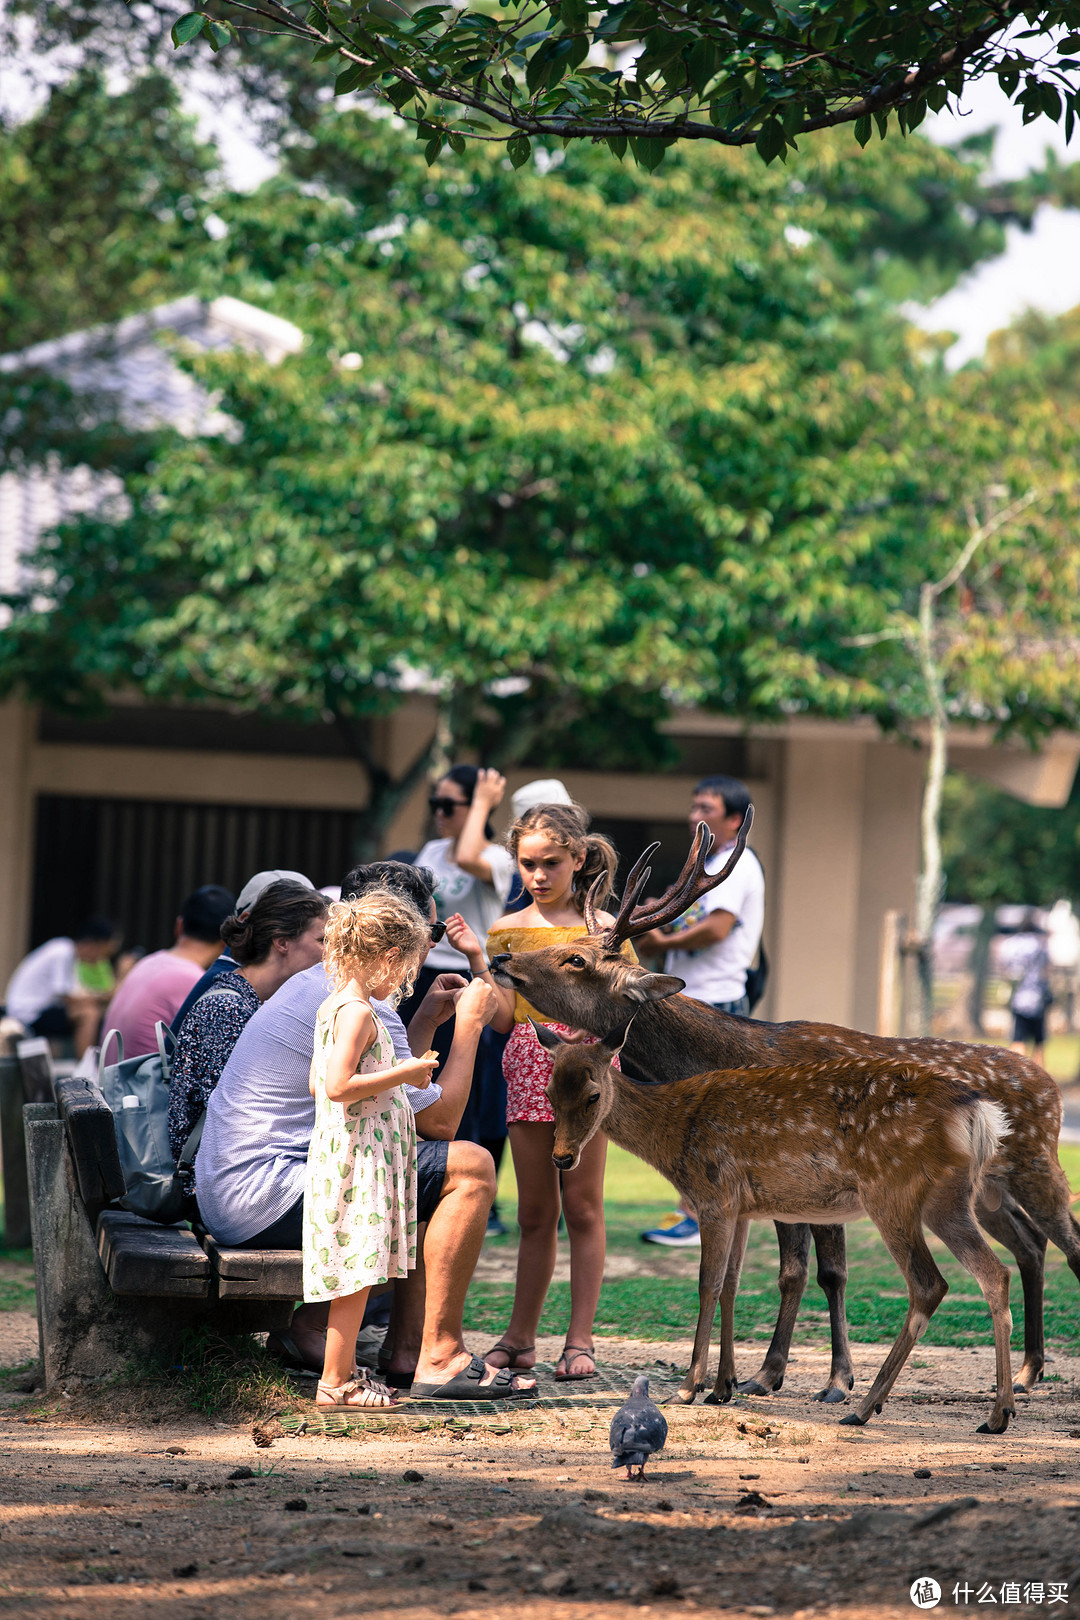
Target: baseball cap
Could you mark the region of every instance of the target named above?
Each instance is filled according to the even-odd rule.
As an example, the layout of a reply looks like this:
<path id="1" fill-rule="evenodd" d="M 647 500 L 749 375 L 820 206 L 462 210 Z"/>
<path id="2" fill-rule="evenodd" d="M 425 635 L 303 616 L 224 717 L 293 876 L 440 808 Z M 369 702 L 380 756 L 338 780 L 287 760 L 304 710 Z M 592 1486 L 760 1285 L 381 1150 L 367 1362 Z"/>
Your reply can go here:
<path id="1" fill-rule="evenodd" d="M 259 871 L 248 880 L 237 898 L 235 906 L 235 915 L 240 916 L 249 911 L 264 891 L 274 883 L 283 881 L 295 883 L 312 890 L 314 886 L 308 877 L 296 871 L 280 869 Z"/>
<path id="2" fill-rule="evenodd" d="M 564 784 L 559 779 L 541 779 L 523 785 L 514 792 L 511 798 L 511 809 L 513 817 L 517 819 L 528 809 L 541 804 L 557 804 L 568 805 L 574 802 Z"/>

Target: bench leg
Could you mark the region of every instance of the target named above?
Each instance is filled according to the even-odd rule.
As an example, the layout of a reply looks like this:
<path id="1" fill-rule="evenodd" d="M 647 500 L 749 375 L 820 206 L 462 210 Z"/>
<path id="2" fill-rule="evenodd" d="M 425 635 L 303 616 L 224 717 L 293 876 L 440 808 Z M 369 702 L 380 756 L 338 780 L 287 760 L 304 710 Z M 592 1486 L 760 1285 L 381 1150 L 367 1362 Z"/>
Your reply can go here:
<path id="1" fill-rule="evenodd" d="M 28 1105 L 24 1115 L 41 1352 L 47 1388 L 77 1377 L 95 1379 L 120 1372 L 131 1360 L 175 1361 L 184 1329 L 207 1319 L 206 1302 L 193 1300 L 116 1297 L 112 1292 L 97 1253 L 94 1231 L 79 1197 L 61 1120 L 52 1105 Z"/>
<path id="2" fill-rule="evenodd" d="M 22 1110 L 25 1099 L 18 1059 L 12 1056 L 0 1056 L 0 1149 L 3 1169 L 5 1240 L 7 1247 L 17 1249 L 29 1248 L 31 1240 Z"/>

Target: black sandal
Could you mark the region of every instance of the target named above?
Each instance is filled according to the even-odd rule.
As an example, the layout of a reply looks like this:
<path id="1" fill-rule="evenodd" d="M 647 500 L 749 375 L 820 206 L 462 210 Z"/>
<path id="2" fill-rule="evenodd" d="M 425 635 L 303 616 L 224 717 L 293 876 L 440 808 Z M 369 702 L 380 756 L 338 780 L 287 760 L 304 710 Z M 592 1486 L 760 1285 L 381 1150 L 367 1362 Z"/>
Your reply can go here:
<path id="1" fill-rule="evenodd" d="M 555 1380 L 560 1382 L 583 1381 L 598 1376 L 595 1363 L 595 1351 L 593 1347 L 578 1346 L 566 1343 L 557 1361 L 554 1376 Z M 557 1368 L 561 1365 L 567 1368 L 580 1356 L 587 1356 L 593 1361 L 592 1370 L 584 1373 L 570 1373 L 567 1369 L 560 1374 Z"/>
<path id="2" fill-rule="evenodd" d="M 509 1399 L 535 1396 L 537 1389 L 517 1390 L 513 1387 L 514 1373 L 508 1368 L 498 1370 L 492 1380 L 487 1383 L 480 1382 L 490 1369 L 480 1357 L 473 1356 L 469 1365 L 443 1384 L 412 1384 L 411 1398 L 418 1399 L 475 1401 Z"/>
<path id="3" fill-rule="evenodd" d="M 521 1364 L 518 1358 L 522 1355 L 529 1352 L 535 1352 L 535 1344 L 531 1345 L 515 1347 L 503 1341 L 501 1341 L 484 1353 L 484 1361 L 490 1365 L 488 1358 L 497 1352 L 505 1354 L 509 1357 L 507 1368 L 502 1370 L 529 1372 L 534 1371 L 535 1363 L 526 1366 Z"/>

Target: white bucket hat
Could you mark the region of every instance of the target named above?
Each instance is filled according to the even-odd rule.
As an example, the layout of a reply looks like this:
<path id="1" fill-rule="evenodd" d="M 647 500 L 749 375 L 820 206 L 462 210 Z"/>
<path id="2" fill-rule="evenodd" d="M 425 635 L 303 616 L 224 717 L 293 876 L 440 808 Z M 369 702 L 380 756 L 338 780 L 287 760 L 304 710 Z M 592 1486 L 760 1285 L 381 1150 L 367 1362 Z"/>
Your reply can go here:
<path id="1" fill-rule="evenodd" d="M 568 805 L 574 802 L 564 784 L 559 779 L 542 779 L 521 785 L 511 796 L 511 811 L 515 820 L 528 809 L 543 804 L 553 804 Z"/>

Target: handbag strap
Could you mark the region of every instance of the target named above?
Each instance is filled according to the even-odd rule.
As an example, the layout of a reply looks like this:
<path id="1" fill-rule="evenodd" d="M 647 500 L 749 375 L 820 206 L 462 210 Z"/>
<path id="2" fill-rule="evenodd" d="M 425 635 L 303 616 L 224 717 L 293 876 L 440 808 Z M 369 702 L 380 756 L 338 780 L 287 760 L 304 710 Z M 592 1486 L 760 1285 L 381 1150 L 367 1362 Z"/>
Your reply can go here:
<path id="1" fill-rule="evenodd" d="M 166 1083 L 170 1081 L 173 1054 L 175 1050 L 176 1038 L 168 1024 L 159 1019 L 155 1024 L 155 1033 L 158 1051 L 162 1067 L 162 1076 Z"/>
<path id="2" fill-rule="evenodd" d="M 117 1063 L 122 1063 L 124 1059 L 124 1051 L 123 1036 L 119 1029 L 113 1027 L 106 1034 L 102 1042 L 99 1053 L 98 1063 L 97 1082 L 100 1090 L 102 1085 L 106 1063 L 106 1054 L 111 1041 L 115 1038 L 117 1045 Z"/>
<path id="3" fill-rule="evenodd" d="M 204 1129 L 206 1120 L 205 1108 L 186 1139 L 177 1163 L 177 1169 L 181 1172 L 190 1170 L 193 1166 Z"/>

